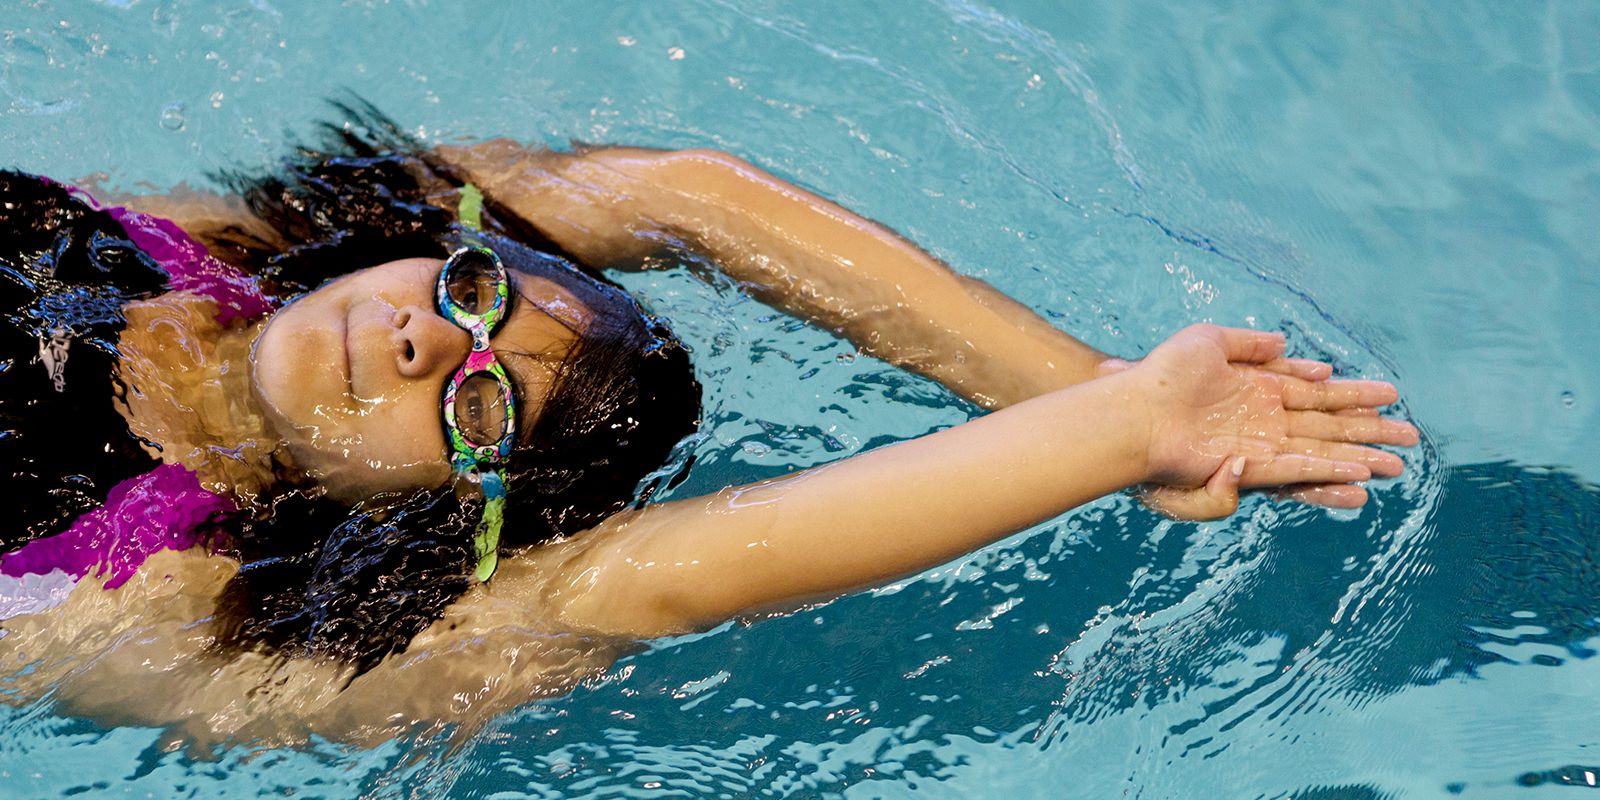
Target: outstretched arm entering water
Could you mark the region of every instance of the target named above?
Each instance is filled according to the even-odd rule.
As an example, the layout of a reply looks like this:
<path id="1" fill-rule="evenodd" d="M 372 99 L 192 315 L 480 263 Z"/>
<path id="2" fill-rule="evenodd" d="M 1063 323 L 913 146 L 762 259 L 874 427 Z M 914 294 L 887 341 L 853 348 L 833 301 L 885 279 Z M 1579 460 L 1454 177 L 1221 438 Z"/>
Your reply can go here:
<path id="1" fill-rule="evenodd" d="M 659 504 L 615 517 L 595 529 L 535 554 L 545 605 L 576 627 L 641 637 L 693 630 L 740 614 L 792 607 L 926 569 L 1106 494 L 1142 483 L 1202 487 L 1208 516 L 1232 513 L 1246 456 L 1284 483 L 1339 483 L 1366 480 L 1371 472 L 1358 462 L 1280 453 L 1269 439 L 1286 437 L 1297 422 L 1280 404 L 1258 400 L 1252 367 L 1280 357 L 1284 341 L 1278 334 L 1196 325 L 1174 336 L 1134 367 L 1094 381 L 1039 396 L 959 426 L 773 481 L 733 488 L 711 496 Z M 497 577 L 487 588 L 491 593 L 531 591 Z"/>

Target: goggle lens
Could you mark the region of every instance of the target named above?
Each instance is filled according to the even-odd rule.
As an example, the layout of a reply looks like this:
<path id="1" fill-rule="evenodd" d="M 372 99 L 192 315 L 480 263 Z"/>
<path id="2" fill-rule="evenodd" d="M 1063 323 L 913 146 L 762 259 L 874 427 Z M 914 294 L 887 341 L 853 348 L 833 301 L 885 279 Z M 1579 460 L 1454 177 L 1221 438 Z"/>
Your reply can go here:
<path id="1" fill-rule="evenodd" d="M 454 403 L 454 419 L 460 433 L 474 445 L 492 444 L 500 441 L 508 433 L 511 422 L 505 400 L 506 390 L 498 378 L 491 373 L 479 372 L 466 378 L 457 391 Z"/>
<path id="2" fill-rule="evenodd" d="M 492 256 L 480 250 L 466 249 L 454 254 L 446 266 L 444 277 L 446 292 L 450 300 L 462 311 L 471 315 L 484 315 L 492 309 L 497 298 L 500 275 Z"/>

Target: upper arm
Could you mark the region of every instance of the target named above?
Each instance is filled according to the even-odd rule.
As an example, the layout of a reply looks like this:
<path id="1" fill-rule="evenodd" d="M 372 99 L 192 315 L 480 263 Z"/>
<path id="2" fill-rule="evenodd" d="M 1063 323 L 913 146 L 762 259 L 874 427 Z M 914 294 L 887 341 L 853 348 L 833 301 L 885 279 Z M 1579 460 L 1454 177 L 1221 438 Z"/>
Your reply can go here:
<path id="1" fill-rule="evenodd" d="M 661 193 L 666 182 L 687 177 L 684 173 L 716 168 L 733 157 L 715 151 L 701 150 L 668 151 L 633 147 L 598 147 L 566 152 L 530 147 L 502 138 L 468 145 L 439 146 L 433 153 L 486 193 L 495 202 L 513 212 L 575 257 L 597 266 L 627 268 L 664 249 L 694 246 L 689 235 L 671 220 L 672 202 Z"/>
<path id="2" fill-rule="evenodd" d="M 929 377 L 982 406 L 999 407 L 1091 378 L 1104 355 L 1058 330 L 1023 305 L 950 268 L 889 229 L 763 171 L 736 156 L 712 150 L 665 151 L 619 147 L 565 153 L 528 149 L 504 140 L 438 151 L 498 202 L 531 223 L 569 253 L 595 266 L 634 264 L 656 251 L 672 247 L 697 252 L 764 302 L 851 341 L 863 351 Z"/>
<path id="3" fill-rule="evenodd" d="M 694 590 L 686 595 L 684 579 L 689 573 L 718 575 L 726 570 L 725 547 L 718 541 L 737 528 L 757 533 L 762 524 L 747 513 L 736 520 L 719 520 L 707 511 L 724 502 L 726 491 L 712 495 L 660 503 L 614 515 L 596 526 L 561 542 L 543 545 L 510 560 L 513 570 L 508 576 L 496 575 L 491 591 L 498 596 L 519 596 L 526 606 L 546 609 L 551 617 L 572 628 L 639 639 L 687 632 L 706 622 L 694 607 L 710 604 L 728 605 L 724 598 L 732 587 L 723 580 L 693 580 Z"/>

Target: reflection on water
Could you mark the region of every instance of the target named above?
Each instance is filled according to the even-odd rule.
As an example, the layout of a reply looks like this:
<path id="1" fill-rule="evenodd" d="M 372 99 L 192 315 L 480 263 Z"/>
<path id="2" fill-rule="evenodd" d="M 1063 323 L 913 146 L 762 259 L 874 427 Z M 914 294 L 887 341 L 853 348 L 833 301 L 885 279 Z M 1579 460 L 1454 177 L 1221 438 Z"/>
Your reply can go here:
<path id="1" fill-rule="evenodd" d="M 979 2 L 861 3 L 503 4 L 450 15 L 437 4 L 262 2 L 225 7 L 193 0 L 9 7 L 0 18 L 0 137 L 19 166 L 68 178 L 106 170 L 113 185 L 170 187 L 221 166 L 267 164 L 335 89 L 352 86 L 427 136 L 724 147 L 865 211 L 1106 349 L 1133 355 L 1193 318 L 1286 329 L 1299 353 L 1333 359 L 1344 371 L 1396 379 L 1433 447 L 1357 517 L 1256 503 L 1230 523 L 1171 524 L 1118 497 L 927 576 L 788 617 L 661 643 L 578 691 L 505 716 L 465 746 L 402 739 L 377 748 L 225 749 L 210 763 L 165 750 L 152 730 L 104 729 L 36 707 L 0 707 L 0 790 L 42 797 L 82 793 L 433 796 L 989 796 L 1296 797 L 1501 796 L 1519 786 L 1587 785 L 1600 748 L 1591 717 L 1600 684 L 1600 492 L 1593 484 L 1597 417 L 1593 309 L 1600 295 L 1591 231 L 1600 199 L 1600 66 L 1594 4 L 1300 4 Z M 972 410 L 817 333 L 793 330 L 722 286 L 707 291 L 681 270 L 622 277 L 690 339 L 708 392 L 708 423 L 678 497 L 768 476 L 963 420 Z"/>

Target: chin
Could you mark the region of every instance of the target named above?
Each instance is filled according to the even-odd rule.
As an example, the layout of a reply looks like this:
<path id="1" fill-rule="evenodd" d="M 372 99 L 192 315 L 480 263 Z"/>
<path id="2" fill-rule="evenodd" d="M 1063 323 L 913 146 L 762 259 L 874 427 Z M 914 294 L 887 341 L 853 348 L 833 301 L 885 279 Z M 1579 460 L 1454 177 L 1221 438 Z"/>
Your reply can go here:
<path id="1" fill-rule="evenodd" d="M 344 366 L 332 351 L 335 345 L 333 332 L 293 313 L 290 306 L 273 317 L 257 339 L 251 357 L 252 381 L 257 399 L 280 433 L 287 434 L 293 429 L 318 426 L 310 418 L 317 408 L 330 405 L 329 401 L 337 399 L 337 407 L 348 404 L 348 387 L 342 377 Z"/>

